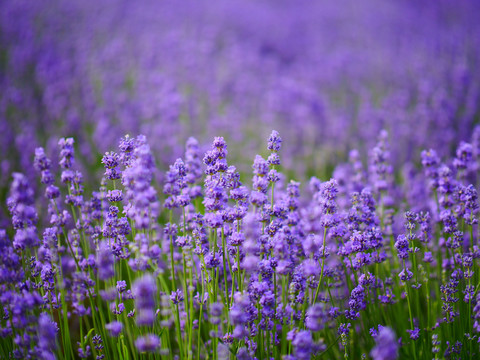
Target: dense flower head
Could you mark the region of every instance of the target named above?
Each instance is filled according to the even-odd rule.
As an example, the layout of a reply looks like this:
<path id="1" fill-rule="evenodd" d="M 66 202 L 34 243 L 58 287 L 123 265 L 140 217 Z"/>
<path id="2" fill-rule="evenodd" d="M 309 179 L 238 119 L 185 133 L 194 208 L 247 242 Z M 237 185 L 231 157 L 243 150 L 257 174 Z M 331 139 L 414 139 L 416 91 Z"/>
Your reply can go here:
<path id="1" fill-rule="evenodd" d="M 116 180 L 121 178 L 121 172 L 118 168 L 120 164 L 120 157 L 117 153 L 113 152 L 106 152 L 102 158 L 102 163 L 104 164 L 105 170 L 104 176 L 105 175 L 107 179 L 112 180 Z"/>
<path id="2" fill-rule="evenodd" d="M 23 250 L 35 247 L 39 245 L 39 240 L 37 234 L 36 225 L 38 218 L 36 210 L 33 204 L 33 192 L 26 177 L 22 174 L 18 173 L 14 173 L 9 195 L 7 201 L 7 205 L 11 215 L 13 227 L 16 231 L 13 242 L 13 248 Z"/>
<path id="3" fill-rule="evenodd" d="M 427 168 L 431 168 L 439 165 L 440 161 L 440 160 L 435 150 L 431 149 L 427 150 L 423 150 L 421 153 L 421 161 L 423 166 Z"/>
<path id="4" fill-rule="evenodd" d="M 119 166 L 119 156 L 117 153 L 113 152 L 106 152 L 102 158 L 102 162 L 104 165 L 106 169 L 113 169 Z"/>
<path id="5" fill-rule="evenodd" d="M 35 225 L 37 218 L 37 214 L 35 208 L 33 207 L 34 199 L 34 193 L 26 176 L 20 173 L 14 173 L 12 182 L 10 188 L 9 196 L 7 200 L 7 205 L 12 216 L 12 221 L 15 229 L 19 229 Z"/>
<path id="6" fill-rule="evenodd" d="M 117 281 L 117 283 L 116 288 L 119 293 L 123 293 L 126 290 L 127 286 L 126 282 L 122 280 L 121 281 Z"/>
<path id="7" fill-rule="evenodd" d="M 200 179 L 202 175 L 201 164 L 200 150 L 198 141 L 195 138 L 191 137 L 186 142 L 185 160 L 186 172 L 187 172 L 186 176 L 186 180 L 188 184 L 193 184 Z"/>
<path id="8" fill-rule="evenodd" d="M 58 143 L 58 144 L 60 148 L 60 156 L 61 158 L 59 163 L 62 168 L 65 169 L 71 169 L 74 163 L 74 149 L 73 145 L 74 143 L 74 139 L 72 138 L 61 138 Z"/>
<path id="9" fill-rule="evenodd" d="M 119 202 L 123 200 L 123 194 L 121 190 L 109 190 L 107 193 L 107 197 L 108 201 L 113 202 Z"/>
<path id="10" fill-rule="evenodd" d="M 207 151 L 203 159 L 204 164 L 208 166 L 205 172 L 208 175 L 212 175 L 218 172 L 225 172 L 228 167 L 225 159 L 228 153 L 226 143 L 223 137 L 215 137 L 213 141 L 211 150 Z"/>
<path id="11" fill-rule="evenodd" d="M 180 206 L 184 207 L 189 204 L 190 198 L 188 194 L 182 194 L 182 190 L 186 188 L 187 186 L 186 180 L 187 172 L 185 165 L 182 159 L 178 158 L 175 162 L 170 168 L 166 175 L 166 182 L 164 186 L 163 192 L 169 196 L 166 200 L 164 206 L 170 209 L 175 208 Z"/>
<path id="12" fill-rule="evenodd" d="M 269 137 L 268 142 L 268 148 L 270 151 L 277 152 L 280 150 L 281 146 L 282 140 L 279 135 L 279 133 L 275 130 L 273 130 Z"/>
<path id="13" fill-rule="evenodd" d="M 378 141 L 376 145 L 372 150 L 370 159 L 371 163 L 371 174 L 375 190 L 379 192 L 386 191 L 389 186 L 390 176 L 393 171 L 390 162 L 390 153 L 388 141 L 388 132 L 385 130 L 381 130 L 378 136 Z"/>
<path id="14" fill-rule="evenodd" d="M 51 161 L 47 157 L 43 148 L 41 147 L 35 149 L 35 151 L 34 166 L 37 171 L 45 171 L 50 169 L 51 165 Z"/>
<path id="15" fill-rule="evenodd" d="M 133 219 L 137 227 L 144 229 L 149 227 L 157 215 L 159 205 L 157 199 L 157 194 L 155 189 L 151 184 L 153 179 L 154 159 L 151 150 L 144 137 L 140 135 L 135 140 L 133 151 L 128 146 L 129 154 L 129 159 L 127 168 L 122 172 L 122 183 L 126 189 L 125 198 L 129 201 L 124 211 L 129 218 Z"/>
<path id="16" fill-rule="evenodd" d="M 395 247 L 397 251 L 398 257 L 401 259 L 406 259 L 409 257 L 409 253 L 412 251 L 410 247 L 409 241 L 405 235 L 401 234 L 402 235 L 399 235 L 396 242 L 395 243 Z"/>
<path id="17" fill-rule="evenodd" d="M 441 165 L 438 171 L 438 175 L 437 190 L 441 196 L 439 200 L 440 204 L 446 208 L 448 208 L 453 205 L 453 196 L 450 195 L 453 194 L 457 184 L 453 177 L 452 170 L 446 165 Z"/>
<path id="18" fill-rule="evenodd" d="M 255 175 L 262 177 L 267 175 L 269 171 L 269 167 L 267 162 L 262 156 L 258 155 L 256 155 L 253 165 L 253 170 Z"/>
<path id="19" fill-rule="evenodd" d="M 456 157 L 453 162 L 454 167 L 458 169 L 466 169 L 471 161 L 472 161 L 473 155 L 473 148 L 471 144 L 462 141 L 459 145 L 456 152 Z"/>
<path id="20" fill-rule="evenodd" d="M 323 212 L 326 214 L 332 214 L 336 212 L 337 206 L 335 201 L 337 197 L 338 191 L 338 185 L 335 179 L 332 179 L 328 181 L 321 184 L 318 194 L 316 196 L 319 202 Z"/>
<path id="21" fill-rule="evenodd" d="M 119 141 L 118 148 L 119 146 L 120 152 L 119 156 L 121 163 L 125 166 L 129 166 L 131 161 L 133 157 L 133 153 L 136 147 L 137 140 L 136 139 L 131 137 L 127 134 L 126 136 L 122 137 Z"/>
<path id="22" fill-rule="evenodd" d="M 477 191 L 474 186 L 471 184 L 466 187 L 462 186 L 458 186 L 455 192 L 454 196 L 458 203 L 457 210 L 459 214 L 463 216 L 463 218 L 467 224 L 472 225 L 477 224 L 478 220 L 476 215 L 480 207 L 478 201 L 478 195 Z"/>

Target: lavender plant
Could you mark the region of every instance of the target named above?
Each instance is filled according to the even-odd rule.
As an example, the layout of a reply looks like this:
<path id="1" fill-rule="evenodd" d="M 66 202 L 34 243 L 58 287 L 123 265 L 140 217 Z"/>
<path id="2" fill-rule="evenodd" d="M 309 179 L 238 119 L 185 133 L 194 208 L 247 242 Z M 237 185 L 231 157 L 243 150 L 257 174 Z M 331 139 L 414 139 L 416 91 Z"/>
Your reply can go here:
<path id="1" fill-rule="evenodd" d="M 345 160 L 353 148 L 365 157 L 376 141 L 374 137 L 384 128 L 397 137 L 389 149 L 391 165 L 401 166 L 407 161 L 416 161 L 418 149 L 433 148 L 444 158 L 463 140 L 467 140 L 479 117 L 480 43 L 479 4 L 477 0 L 419 0 L 414 2 L 371 0 L 314 1 L 190 0 L 183 1 L 53 0 L 18 0 L 0 2 L 0 195 L 4 203 L 12 172 L 23 172 L 33 184 L 35 175 L 29 170 L 35 148 L 41 145 L 53 160 L 57 139 L 69 135 L 78 140 L 77 166 L 84 174 L 90 188 L 97 186 L 99 170 L 97 164 L 98 154 L 115 148 L 120 137 L 127 133 L 146 135 L 162 174 L 181 152 L 181 146 L 191 134 L 196 134 L 201 144 L 209 142 L 213 136 L 224 136 L 229 142 L 231 160 L 240 166 L 249 162 L 270 130 L 276 128 L 291 148 L 282 155 L 282 166 L 302 180 L 311 176 L 330 177 L 332 167 Z"/>
<path id="2" fill-rule="evenodd" d="M 0 301 L 4 313 L 0 324 L 0 358 L 37 359 L 91 358 L 96 359 L 317 359 L 342 358 L 401 359 L 472 359 L 480 356 L 480 294 L 478 228 L 478 199 L 476 186 L 470 183 L 479 164 L 476 147 L 461 142 L 453 159 L 441 158 L 431 149 L 422 153 L 423 170 L 416 172 L 415 188 L 398 177 L 388 155 L 389 133 L 381 131 L 366 172 L 358 152 L 351 153 L 351 162 L 338 166 L 352 178 L 322 179 L 311 177 L 309 190 L 282 174 L 282 158 L 289 145 L 273 130 L 264 153 L 254 158 L 252 179 L 231 165 L 226 141 L 218 136 L 202 158 L 197 140 L 188 139 L 183 160 L 179 157 L 157 183 L 155 155 L 144 136 L 121 138 L 118 147 L 101 158 L 104 169 L 97 191 L 86 192 L 82 174 L 77 165 L 73 138 L 59 139 L 59 171 L 41 148 L 36 148 L 33 164 L 38 180 L 32 183 L 23 173 L 13 173 L 7 202 L 11 224 L 0 232 Z M 410 197 L 410 192 L 426 192 L 425 198 Z"/>

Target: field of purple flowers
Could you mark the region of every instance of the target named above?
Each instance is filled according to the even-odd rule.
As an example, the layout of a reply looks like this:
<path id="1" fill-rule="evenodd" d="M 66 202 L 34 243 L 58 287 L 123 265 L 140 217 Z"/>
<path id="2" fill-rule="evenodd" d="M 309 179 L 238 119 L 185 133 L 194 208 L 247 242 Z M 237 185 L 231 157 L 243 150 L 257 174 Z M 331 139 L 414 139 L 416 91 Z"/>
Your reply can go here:
<path id="1" fill-rule="evenodd" d="M 474 1 L 340 0 L 336 1 L 278 0 L 117 1 L 111 0 L 9 0 L 0 2 L 0 311 L 0 359 L 272 359 L 295 360 L 320 359 L 480 359 L 480 238 L 478 193 L 480 174 L 480 2 Z"/>

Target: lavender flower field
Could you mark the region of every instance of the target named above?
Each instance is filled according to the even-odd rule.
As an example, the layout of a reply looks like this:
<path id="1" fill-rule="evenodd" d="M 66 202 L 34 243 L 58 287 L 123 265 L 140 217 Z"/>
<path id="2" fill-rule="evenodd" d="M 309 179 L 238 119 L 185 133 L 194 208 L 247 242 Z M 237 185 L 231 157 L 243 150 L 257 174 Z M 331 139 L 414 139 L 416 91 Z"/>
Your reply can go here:
<path id="1" fill-rule="evenodd" d="M 0 359 L 180 359 L 271 359 L 294 360 L 319 359 L 480 359 L 480 239 L 478 190 L 480 175 L 480 1 L 374 0 L 359 1 L 253 0 L 118 1 L 108 0 L 8 0 L 0 2 L 0 310 Z"/>

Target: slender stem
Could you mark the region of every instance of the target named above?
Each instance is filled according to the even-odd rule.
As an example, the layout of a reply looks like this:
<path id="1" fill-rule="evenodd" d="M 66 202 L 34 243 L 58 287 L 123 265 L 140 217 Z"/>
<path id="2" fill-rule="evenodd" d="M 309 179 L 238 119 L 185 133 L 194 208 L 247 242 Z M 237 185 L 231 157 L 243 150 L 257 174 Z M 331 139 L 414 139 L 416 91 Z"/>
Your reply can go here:
<path id="1" fill-rule="evenodd" d="M 317 287 L 313 301 L 313 304 L 315 304 L 317 300 L 320 289 L 324 274 L 325 254 L 326 243 L 327 227 L 324 227 L 323 241 L 322 258 L 321 270 L 319 282 Z"/>

